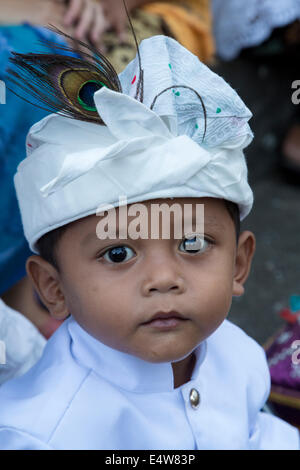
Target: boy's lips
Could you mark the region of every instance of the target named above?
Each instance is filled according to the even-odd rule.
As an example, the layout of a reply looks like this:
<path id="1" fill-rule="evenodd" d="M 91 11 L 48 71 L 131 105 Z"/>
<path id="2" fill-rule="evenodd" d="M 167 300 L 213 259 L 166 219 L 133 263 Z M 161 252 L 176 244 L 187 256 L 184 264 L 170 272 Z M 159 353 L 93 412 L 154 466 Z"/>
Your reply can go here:
<path id="1" fill-rule="evenodd" d="M 176 311 L 170 311 L 166 312 L 160 311 L 156 313 L 150 318 L 150 319 L 142 323 L 142 325 L 149 325 L 158 328 L 172 328 L 176 326 L 183 321 L 185 321 L 189 319 Z"/>

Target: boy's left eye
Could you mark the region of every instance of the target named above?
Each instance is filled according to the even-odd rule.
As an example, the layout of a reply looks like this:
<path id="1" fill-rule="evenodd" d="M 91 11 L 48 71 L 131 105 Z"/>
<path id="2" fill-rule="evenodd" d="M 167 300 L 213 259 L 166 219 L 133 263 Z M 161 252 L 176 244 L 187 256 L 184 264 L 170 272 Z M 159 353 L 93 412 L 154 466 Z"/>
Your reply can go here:
<path id="1" fill-rule="evenodd" d="M 105 260 L 111 263 L 121 263 L 130 259 L 135 255 L 134 251 L 130 248 L 126 246 L 119 246 L 108 249 L 102 256 Z"/>
<path id="2" fill-rule="evenodd" d="M 204 252 L 207 248 L 209 244 L 209 243 L 204 237 L 196 236 L 192 238 L 187 238 L 183 239 L 179 246 L 179 250 L 182 251 L 193 254 L 196 253 Z"/>

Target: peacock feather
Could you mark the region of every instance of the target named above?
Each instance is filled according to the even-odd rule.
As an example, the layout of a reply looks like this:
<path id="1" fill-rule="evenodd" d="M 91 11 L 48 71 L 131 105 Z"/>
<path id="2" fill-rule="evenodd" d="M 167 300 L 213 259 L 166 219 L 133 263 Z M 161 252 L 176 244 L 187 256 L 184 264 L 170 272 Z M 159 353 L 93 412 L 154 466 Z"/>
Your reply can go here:
<path id="1" fill-rule="evenodd" d="M 7 70 L 7 78 L 30 97 L 36 98 L 44 104 L 41 108 L 51 112 L 55 112 L 68 117 L 95 123 L 103 123 L 96 109 L 93 97 L 95 92 L 104 86 L 118 92 L 122 92 L 121 85 L 116 71 L 107 59 L 95 48 L 69 36 L 52 26 L 50 29 L 74 41 L 75 47 L 54 45 L 59 49 L 75 56 L 57 53 L 53 54 L 30 53 L 26 54 L 12 53 L 10 60 L 15 67 Z M 79 43 L 82 47 L 81 58 L 75 53 Z M 30 102 L 25 96 L 20 97 Z M 50 45 L 49 41 L 44 41 Z M 13 93 L 17 93 L 10 88 Z"/>
<path id="2" fill-rule="evenodd" d="M 15 67 L 8 69 L 6 78 L 32 98 L 33 97 L 42 102 L 44 106 L 35 105 L 47 111 L 58 113 L 71 118 L 95 123 L 104 124 L 95 106 L 94 99 L 94 93 L 102 87 L 107 87 L 122 94 L 122 88 L 117 73 L 108 59 L 94 47 L 72 37 L 51 25 L 49 29 L 65 37 L 73 42 L 74 47 L 57 45 L 47 41 L 42 42 L 59 50 L 67 52 L 67 54 L 53 54 L 31 53 L 26 54 L 12 53 L 10 60 Z M 144 84 L 144 75 L 138 43 L 125 0 L 122 0 L 136 45 L 139 68 L 139 76 L 136 89 L 135 99 L 143 102 Z M 154 108 L 156 101 L 161 95 L 171 89 L 178 88 L 190 89 L 196 94 L 202 105 L 204 117 L 204 126 L 203 141 L 206 133 L 207 121 L 206 109 L 202 98 L 196 90 L 184 84 L 175 84 L 160 91 L 154 98 L 150 108 Z M 80 58 L 77 53 L 79 44 L 81 47 Z M 25 96 L 19 97 L 32 104 Z M 11 91 L 19 96 L 13 89 L 7 87 Z"/>

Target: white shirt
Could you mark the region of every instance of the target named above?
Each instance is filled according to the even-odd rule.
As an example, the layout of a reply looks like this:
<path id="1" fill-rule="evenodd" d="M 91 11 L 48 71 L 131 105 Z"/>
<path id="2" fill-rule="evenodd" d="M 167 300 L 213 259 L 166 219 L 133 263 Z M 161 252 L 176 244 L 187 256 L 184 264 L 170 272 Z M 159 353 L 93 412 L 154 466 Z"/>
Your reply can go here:
<path id="1" fill-rule="evenodd" d="M 8 380 L 21 375 L 28 371 L 38 360 L 41 356 L 46 343 L 45 339 L 39 332 L 35 326 L 22 314 L 6 305 L 0 297 L 0 339 L 1 343 L 0 366 L 0 385 Z"/>
<path id="2" fill-rule="evenodd" d="M 26 374 L 3 385 L 0 389 L 0 449 L 106 449 L 120 450 L 131 449 L 185 449 L 300 449 L 298 430 L 275 417 L 260 411 L 270 393 L 270 377 L 263 349 L 236 326 L 226 320 L 211 336 L 196 349 L 196 364 L 190 381 L 179 388 L 173 389 L 173 375 L 171 363 L 153 364 L 113 349 L 99 342 L 86 332 L 70 317 L 60 327 L 49 340 L 40 361 Z M 190 396 L 191 389 L 195 389 L 194 396 L 199 397 L 200 402 L 197 408 L 191 407 Z"/>

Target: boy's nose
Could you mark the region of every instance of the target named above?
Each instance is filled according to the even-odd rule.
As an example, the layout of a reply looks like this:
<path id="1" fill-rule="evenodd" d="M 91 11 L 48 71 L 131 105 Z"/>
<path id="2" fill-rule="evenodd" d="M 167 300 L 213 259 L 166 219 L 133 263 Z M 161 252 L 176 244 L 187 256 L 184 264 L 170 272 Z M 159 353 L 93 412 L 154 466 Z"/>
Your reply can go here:
<path id="1" fill-rule="evenodd" d="M 155 293 L 170 293 L 179 294 L 184 293 L 186 289 L 185 282 L 181 274 L 175 266 L 166 265 L 154 268 L 146 275 L 143 281 L 142 286 L 143 295 L 149 296 Z"/>

